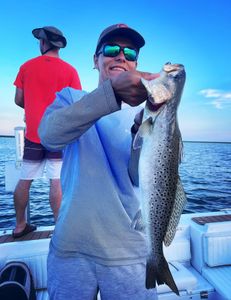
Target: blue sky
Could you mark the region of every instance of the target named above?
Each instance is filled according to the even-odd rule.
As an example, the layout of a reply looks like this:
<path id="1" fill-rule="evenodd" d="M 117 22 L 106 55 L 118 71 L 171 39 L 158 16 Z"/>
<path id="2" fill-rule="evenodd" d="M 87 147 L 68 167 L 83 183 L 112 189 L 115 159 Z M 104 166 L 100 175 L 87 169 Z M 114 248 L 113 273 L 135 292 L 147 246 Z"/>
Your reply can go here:
<path id="1" fill-rule="evenodd" d="M 0 13 L 1 35 L 0 60 L 0 135 L 13 134 L 15 126 L 23 125 L 23 111 L 14 104 L 15 87 L 13 83 L 19 68 L 22 63 L 31 58 L 40 55 L 38 42 L 31 34 L 32 29 L 48 25 L 56 26 L 62 30 L 68 41 L 67 47 L 60 52 L 61 58 L 69 62 L 78 70 L 84 90 L 91 91 L 97 87 L 98 79 L 97 71 L 93 69 L 93 54 L 98 36 L 105 27 L 117 23 L 125 23 L 139 31 L 144 37 L 146 41 L 145 47 L 141 49 L 138 65 L 138 70 L 152 72 L 159 72 L 165 62 L 184 63 L 187 75 L 186 83 L 178 114 L 183 140 L 216 141 L 224 141 L 231 142 L 231 65 L 230 61 L 231 51 L 231 4 L 229 0 L 166 0 L 90 1 L 69 0 L 64 1 L 52 0 L 30 1 L 32 0 L 22 1 L 10 0 L 12 1 L 1 1 Z"/>

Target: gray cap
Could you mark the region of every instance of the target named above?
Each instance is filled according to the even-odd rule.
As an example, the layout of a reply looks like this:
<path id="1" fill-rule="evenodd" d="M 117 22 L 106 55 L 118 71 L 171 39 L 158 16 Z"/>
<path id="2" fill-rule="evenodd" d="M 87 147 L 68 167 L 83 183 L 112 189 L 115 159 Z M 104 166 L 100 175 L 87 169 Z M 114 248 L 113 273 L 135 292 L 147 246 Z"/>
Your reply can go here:
<path id="1" fill-rule="evenodd" d="M 96 49 L 95 53 L 97 54 L 97 53 L 104 42 L 106 42 L 110 37 L 115 36 L 123 36 L 127 37 L 132 40 L 134 44 L 137 48 L 138 50 L 145 45 L 145 41 L 143 37 L 135 30 L 129 27 L 125 24 L 116 24 L 108 27 L 102 32 L 98 40 Z"/>
<path id="2" fill-rule="evenodd" d="M 66 47 L 67 42 L 66 39 L 61 31 L 55 27 L 51 26 L 45 26 L 41 28 L 37 28 L 33 30 L 32 31 L 33 36 L 38 39 L 43 39 L 48 41 L 54 46 L 60 48 L 62 48 Z"/>

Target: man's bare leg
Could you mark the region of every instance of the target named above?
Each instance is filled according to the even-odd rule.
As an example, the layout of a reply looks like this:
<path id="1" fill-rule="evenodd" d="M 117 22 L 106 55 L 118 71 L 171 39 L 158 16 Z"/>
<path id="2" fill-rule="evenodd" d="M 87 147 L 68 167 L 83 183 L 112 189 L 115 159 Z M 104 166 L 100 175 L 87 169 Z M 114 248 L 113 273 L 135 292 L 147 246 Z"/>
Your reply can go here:
<path id="1" fill-rule="evenodd" d="M 29 193 L 31 184 L 33 180 L 19 180 L 14 192 L 14 203 L 16 214 L 16 226 L 14 230 L 14 233 L 18 233 L 22 231 L 25 228 L 26 224 L 26 214 L 25 216 L 26 209 L 29 199 Z"/>

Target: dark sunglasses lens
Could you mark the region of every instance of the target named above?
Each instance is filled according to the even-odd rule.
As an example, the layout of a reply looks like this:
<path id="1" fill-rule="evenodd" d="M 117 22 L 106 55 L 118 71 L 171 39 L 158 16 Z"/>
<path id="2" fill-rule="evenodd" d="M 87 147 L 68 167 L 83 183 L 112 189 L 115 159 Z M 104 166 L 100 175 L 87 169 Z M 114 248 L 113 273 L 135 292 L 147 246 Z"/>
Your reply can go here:
<path id="1" fill-rule="evenodd" d="M 105 45 L 104 50 L 103 48 L 103 52 L 104 56 L 111 57 L 115 57 L 119 54 L 120 50 L 120 47 L 117 45 Z"/>
<path id="2" fill-rule="evenodd" d="M 103 49 L 103 55 L 107 57 L 115 57 L 119 54 L 122 49 L 125 57 L 128 61 L 136 61 L 137 59 L 138 54 L 136 50 L 128 47 L 123 48 L 118 45 L 105 45 Z"/>
<path id="3" fill-rule="evenodd" d="M 133 49 L 125 47 L 123 51 L 124 51 L 124 55 L 127 60 L 130 61 L 136 61 L 137 57 L 137 53 L 135 49 Z"/>

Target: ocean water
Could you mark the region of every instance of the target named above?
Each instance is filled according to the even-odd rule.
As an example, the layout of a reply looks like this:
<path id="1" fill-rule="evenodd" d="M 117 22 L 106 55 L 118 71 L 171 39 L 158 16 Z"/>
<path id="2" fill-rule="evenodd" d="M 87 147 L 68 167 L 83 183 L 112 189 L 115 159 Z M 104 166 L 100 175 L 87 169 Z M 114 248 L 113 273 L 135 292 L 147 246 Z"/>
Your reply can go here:
<path id="1" fill-rule="evenodd" d="M 187 197 L 187 204 L 183 213 L 190 212 L 195 212 L 216 211 L 231 207 L 231 143 L 215 143 L 193 142 L 184 142 L 183 153 L 183 158 L 180 167 L 180 175 Z M 15 215 L 13 203 L 13 193 L 5 191 L 5 162 L 15 160 L 15 139 L 10 137 L 0 137 L 0 228 L 13 228 L 15 224 Z M 48 196 L 49 190 L 49 182 L 45 179 L 40 179 L 33 182 L 30 194 L 30 202 L 31 222 L 38 225 L 54 225 L 51 209 L 50 209 Z"/>

